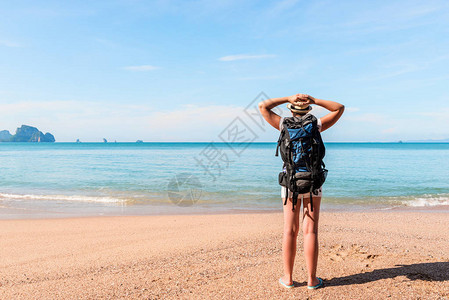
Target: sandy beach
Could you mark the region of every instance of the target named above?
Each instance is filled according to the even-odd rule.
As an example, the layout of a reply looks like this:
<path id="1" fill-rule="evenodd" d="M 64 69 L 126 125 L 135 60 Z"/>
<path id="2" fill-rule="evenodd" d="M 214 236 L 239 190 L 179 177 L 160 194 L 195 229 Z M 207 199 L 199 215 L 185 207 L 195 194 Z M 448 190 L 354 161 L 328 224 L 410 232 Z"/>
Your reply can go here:
<path id="1" fill-rule="evenodd" d="M 325 281 L 325 288 L 313 291 L 307 290 L 301 237 L 300 235 L 294 275 L 296 288 L 288 290 L 279 285 L 278 279 L 282 274 L 281 249 L 282 227 L 282 213 L 269 213 L 166 216 L 137 216 L 26 220 L 0 220 L 0 299 L 32 298 L 55 299 L 132 298 L 152 299 L 167 298 L 215 299 L 306 299 L 449 299 L 449 251 L 448 214 L 436 212 L 323 212 L 320 219 L 320 251 L 318 273 Z"/>

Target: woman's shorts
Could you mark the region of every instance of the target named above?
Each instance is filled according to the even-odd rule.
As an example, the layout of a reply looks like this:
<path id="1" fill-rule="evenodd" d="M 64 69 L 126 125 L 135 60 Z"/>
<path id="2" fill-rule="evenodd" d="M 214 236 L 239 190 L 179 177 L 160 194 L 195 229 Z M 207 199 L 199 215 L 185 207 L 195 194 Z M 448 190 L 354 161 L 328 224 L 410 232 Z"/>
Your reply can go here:
<path id="1" fill-rule="evenodd" d="M 285 199 L 286 195 L 286 188 L 282 186 L 281 189 L 281 198 L 284 199 Z M 318 191 L 318 195 L 313 194 L 313 197 L 322 197 L 322 187 L 320 187 Z M 299 194 L 299 198 L 303 197 L 306 198 L 310 198 L 310 193 L 305 193 L 303 194 Z M 288 191 L 288 198 L 292 198 L 292 194 L 293 194 L 289 189 Z"/>

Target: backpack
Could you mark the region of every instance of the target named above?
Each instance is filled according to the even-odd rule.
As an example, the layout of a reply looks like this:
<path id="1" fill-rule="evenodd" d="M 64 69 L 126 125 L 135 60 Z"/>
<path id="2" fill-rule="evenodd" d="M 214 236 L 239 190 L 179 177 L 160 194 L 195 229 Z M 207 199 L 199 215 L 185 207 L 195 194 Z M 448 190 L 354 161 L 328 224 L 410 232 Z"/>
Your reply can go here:
<path id="1" fill-rule="evenodd" d="M 298 195 L 309 192 L 310 194 L 311 211 L 313 212 L 313 200 L 312 193 L 317 195 L 320 188 L 326 179 L 328 170 L 326 169 L 323 160 L 325 153 L 325 147 L 320 134 L 317 123 L 317 118 L 311 114 L 307 114 L 302 116 L 288 117 L 283 120 L 283 124 L 278 141 L 275 155 L 278 156 L 280 151 L 281 157 L 284 163 L 283 167 L 283 171 L 279 173 L 279 184 L 286 188 L 286 196 L 284 204 L 287 205 L 288 193 L 288 189 L 293 193 L 292 197 L 293 205 L 292 210 L 294 211 L 297 201 Z"/>

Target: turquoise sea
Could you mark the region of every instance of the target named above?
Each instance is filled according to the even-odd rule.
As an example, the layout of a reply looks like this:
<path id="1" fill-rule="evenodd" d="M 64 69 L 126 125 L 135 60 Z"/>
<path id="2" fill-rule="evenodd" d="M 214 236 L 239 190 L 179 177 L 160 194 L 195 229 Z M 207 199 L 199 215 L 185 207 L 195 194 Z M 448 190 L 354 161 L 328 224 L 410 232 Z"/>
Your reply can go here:
<path id="1" fill-rule="evenodd" d="M 136 214 L 194 213 L 281 210 L 280 187 L 276 181 L 282 166 L 281 157 L 274 157 L 276 143 L 257 143 L 236 145 L 220 143 L 32 143 L 0 143 L 0 218 L 47 217 Z M 425 143 L 327 143 L 325 161 L 329 174 L 323 190 L 322 210 L 368 210 L 416 207 L 449 209 L 449 144 Z"/>

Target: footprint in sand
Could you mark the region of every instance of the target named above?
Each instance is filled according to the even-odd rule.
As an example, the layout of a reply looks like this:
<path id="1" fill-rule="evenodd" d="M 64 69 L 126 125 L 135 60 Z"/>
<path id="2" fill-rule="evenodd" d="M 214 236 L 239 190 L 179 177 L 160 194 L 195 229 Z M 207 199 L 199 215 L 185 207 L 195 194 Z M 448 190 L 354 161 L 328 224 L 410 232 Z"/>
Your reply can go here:
<path id="1" fill-rule="evenodd" d="M 362 262 L 368 260 L 369 260 L 370 263 L 373 262 L 375 258 L 379 256 L 380 255 L 374 254 L 369 254 L 367 250 L 366 251 L 362 245 L 354 244 L 347 248 L 340 244 L 338 244 L 330 247 L 331 251 L 332 252 L 328 254 L 330 260 L 335 261 L 342 261 L 346 259 L 348 257 L 352 257 L 352 258 L 356 257 L 360 259 L 361 259 Z"/>

